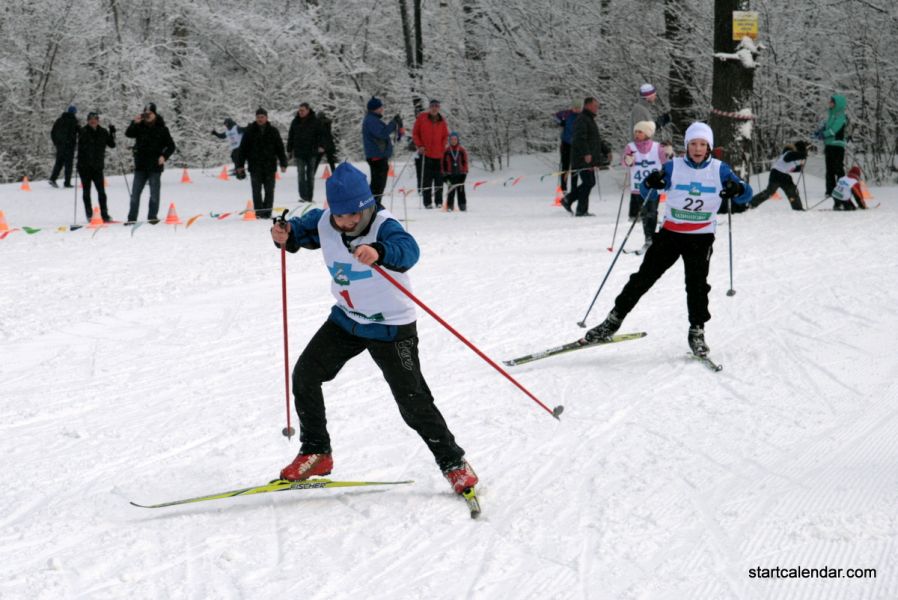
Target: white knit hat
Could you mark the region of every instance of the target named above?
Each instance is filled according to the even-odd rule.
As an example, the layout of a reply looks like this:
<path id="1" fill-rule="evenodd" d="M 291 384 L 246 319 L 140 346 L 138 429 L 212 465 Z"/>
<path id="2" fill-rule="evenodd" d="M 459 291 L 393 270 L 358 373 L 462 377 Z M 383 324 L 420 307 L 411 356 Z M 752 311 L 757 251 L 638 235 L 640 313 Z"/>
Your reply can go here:
<path id="1" fill-rule="evenodd" d="M 635 124 L 633 129 L 634 133 L 638 131 L 642 131 L 648 138 L 652 138 L 656 130 L 656 126 L 654 122 L 650 121 L 640 121 Z"/>
<path id="2" fill-rule="evenodd" d="M 641 97 L 648 97 L 656 94 L 656 90 L 654 86 L 648 83 L 645 83 L 640 86 L 639 92 Z"/>
<path id="3" fill-rule="evenodd" d="M 684 138 L 684 146 L 688 148 L 688 143 L 694 139 L 701 139 L 706 141 L 711 149 L 714 147 L 714 141 L 713 132 L 709 126 L 702 122 L 695 122 L 687 128 Z"/>

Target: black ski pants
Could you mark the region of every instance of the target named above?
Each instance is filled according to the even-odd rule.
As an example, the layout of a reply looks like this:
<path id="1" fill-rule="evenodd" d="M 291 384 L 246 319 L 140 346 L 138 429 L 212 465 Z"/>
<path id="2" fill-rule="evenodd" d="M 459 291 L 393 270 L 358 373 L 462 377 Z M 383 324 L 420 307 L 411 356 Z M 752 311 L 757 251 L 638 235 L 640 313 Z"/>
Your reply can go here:
<path id="1" fill-rule="evenodd" d="M 107 196 L 105 192 L 104 179 L 104 175 L 103 171 L 88 167 L 83 166 L 78 168 L 78 173 L 83 185 L 83 201 L 87 220 L 90 221 L 92 217 L 91 185 L 96 186 L 101 216 L 104 221 L 109 221 L 110 217 L 107 206 Z"/>
<path id="2" fill-rule="evenodd" d="M 560 147 L 560 162 L 561 166 L 560 185 L 562 191 L 566 193 L 567 189 L 568 172 L 571 167 L 571 144 L 565 142 L 561 142 Z M 573 189 L 577 186 L 578 172 L 575 171 L 570 173 L 571 185 L 571 189 Z"/>
<path id="3" fill-rule="evenodd" d="M 825 168 L 825 192 L 827 196 L 831 195 L 838 179 L 845 175 L 844 165 L 845 147 L 827 145 L 824 146 Z"/>
<path id="4" fill-rule="evenodd" d="M 775 170 L 771 170 L 767 188 L 753 197 L 751 201 L 751 205 L 754 209 L 767 200 L 779 189 L 783 189 L 790 203 L 790 206 L 795 210 L 803 210 L 798 190 L 793 181 L 791 175 Z"/>
<path id="5" fill-rule="evenodd" d="M 64 168 L 64 186 L 70 186 L 72 177 L 75 152 L 75 146 L 68 147 L 62 146 L 56 148 L 56 155 L 55 162 L 49 180 L 54 181 L 57 179 L 60 173 Z"/>
<path id="6" fill-rule="evenodd" d="M 251 172 L 250 174 L 253 204 L 257 219 L 266 219 L 270 217 L 274 199 L 275 177 L 275 172 L 265 173 Z"/>
<path id="7" fill-rule="evenodd" d="M 646 242 L 652 241 L 657 225 L 658 216 L 659 198 L 658 194 L 651 194 L 649 200 L 644 200 L 641 194 L 637 192 L 631 193 L 629 207 L 629 218 L 633 220 L 641 216 L 643 225 L 644 235 Z"/>
<path id="8" fill-rule="evenodd" d="M 431 187 L 436 187 L 433 202 L 437 208 L 441 207 L 443 202 L 442 196 L 443 192 L 442 166 L 439 158 L 424 157 L 422 183 L 423 191 L 422 195 L 424 207 L 431 207 L 431 202 L 432 192 Z"/>
<path id="9" fill-rule="evenodd" d="M 633 309 L 639 300 L 677 259 L 682 257 L 685 270 L 685 284 L 690 325 L 702 325 L 711 318 L 708 308 L 708 297 L 711 287 L 707 282 L 711 255 L 713 250 L 714 234 L 687 234 L 674 232 L 663 228 L 655 236 L 638 271 L 632 275 L 622 291 L 615 300 L 615 312 L 622 319 Z"/>
<path id="10" fill-rule="evenodd" d="M 449 186 L 447 197 L 447 208 L 450 212 L 454 209 L 456 195 L 458 198 L 458 206 L 460 211 L 466 211 L 466 202 L 465 181 L 468 174 L 450 174 L 445 176 L 447 182 Z"/>
<path id="11" fill-rule="evenodd" d="M 375 199 L 376 203 L 382 207 L 382 197 L 386 187 L 389 169 L 389 162 L 387 158 L 373 159 L 367 159 L 371 174 L 370 183 L 370 190 Z"/>
<path id="12" fill-rule="evenodd" d="M 406 424 L 418 433 L 433 454 L 440 469 L 445 470 L 460 463 L 464 454 L 463 449 L 458 446 L 443 417 L 437 408 L 421 371 L 417 348 L 418 340 L 416 335 L 393 341 L 378 341 L 352 335 L 328 319 L 313 337 L 299 358 L 293 372 L 293 386 L 296 409 L 299 417 L 301 453 L 331 453 L 331 444 L 327 429 L 322 383 L 333 380 L 347 361 L 366 350 L 380 369 L 391 390 L 402 417 Z M 358 387 L 358 392 L 365 393 L 364 387 Z"/>
<path id="13" fill-rule="evenodd" d="M 571 205 L 576 202 L 576 207 L 575 216 L 583 216 L 588 212 L 589 202 L 589 197 L 591 190 L 596 185 L 596 177 L 595 172 L 592 168 L 588 168 L 580 172 L 578 184 L 572 181 L 572 189 L 568 196 Z"/>

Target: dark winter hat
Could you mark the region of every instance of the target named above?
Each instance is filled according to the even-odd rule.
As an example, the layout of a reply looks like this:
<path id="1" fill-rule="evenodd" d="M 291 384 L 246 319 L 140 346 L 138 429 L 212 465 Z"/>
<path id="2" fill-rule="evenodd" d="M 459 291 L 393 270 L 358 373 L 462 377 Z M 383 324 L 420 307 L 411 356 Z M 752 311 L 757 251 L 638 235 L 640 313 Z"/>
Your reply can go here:
<path id="1" fill-rule="evenodd" d="M 805 154 L 807 153 L 807 144 L 804 140 L 800 140 L 795 142 L 794 146 L 800 153 Z"/>
<path id="2" fill-rule="evenodd" d="M 373 205 L 375 201 L 365 174 L 346 161 L 337 166 L 333 174 L 326 182 L 326 197 L 331 213 L 337 215 L 345 215 L 360 212 L 366 208 Z"/>
<path id="3" fill-rule="evenodd" d="M 257 108 L 257 109 L 255 113 L 256 116 L 263 115 L 267 116 L 268 114 L 267 110 L 262 107 Z"/>
<path id="4" fill-rule="evenodd" d="M 158 115 L 157 108 L 155 104 L 156 103 L 150 102 L 144 108 L 143 112 L 151 112 Z"/>
<path id="5" fill-rule="evenodd" d="M 69 107 L 68 105 L 67 112 L 70 113 L 75 114 L 77 111 L 77 109 L 75 105 L 70 105 Z"/>
<path id="6" fill-rule="evenodd" d="M 236 123 L 232 118 L 228 117 L 226 117 L 223 122 L 224 126 L 228 128 L 229 128 L 233 127 Z"/>
<path id="7" fill-rule="evenodd" d="M 450 138 L 454 137 L 460 141 L 460 137 L 458 133 L 456 131 L 452 131 L 451 133 L 450 131 L 449 138 Z"/>
<path id="8" fill-rule="evenodd" d="M 96 112 L 89 112 L 87 116 L 87 120 L 89 121 L 92 119 L 99 119 L 99 114 Z"/>
<path id="9" fill-rule="evenodd" d="M 646 83 L 640 86 L 639 93 L 641 97 L 645 98 L 656 94 L 656 89 L 652 84 Z"/>
<path id="10" fill-rule="evenodd" d="M 382 108 L 383 104 L 382 100 L 374 96 L 372 96 L 367 103 L 367 109 L 369 112 Z"/>
<path id="11" fill-rule="evenodd" d="M 436 99 L 431 99 L 429 102 L 429 106 L 440 106 L 440 100 Z"/>

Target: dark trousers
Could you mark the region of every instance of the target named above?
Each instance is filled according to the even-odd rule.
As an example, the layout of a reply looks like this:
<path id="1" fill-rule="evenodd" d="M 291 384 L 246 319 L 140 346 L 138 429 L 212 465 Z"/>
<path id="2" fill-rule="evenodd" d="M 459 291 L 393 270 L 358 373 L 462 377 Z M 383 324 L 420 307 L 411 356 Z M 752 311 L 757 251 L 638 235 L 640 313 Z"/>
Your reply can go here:
<path id="1" fill-rule="evenodd" d="M 791 175 L 775 170 L 771 170 L 767 188 L 753 197 L 750 204 L 754 209 L 771 197 L 780 187 L 784 192 L 794 210 L 803 210 L 798 190 L 793 181 Z"/>
<path id="2" fill-rule="evenodd" d="M 85 208 L 85 212 L 88 222 L 91 218 L 93 212 L 91 198 L 91 185 L 96 186 L 101 216 L 105 222 L 111 220 L 107 208 L 107 196 L 105 192 L 104 179 L 104 174 L 102 170 L 98 170 L 87 167 L 82 167 L 78 169 L 78 173 L 83 185 L 83 201 Z"/>
<path id="3" fill-rule="evenodd" d="M 567 189 L 568 172 L 571 166 L 571 144 L 565 142 L 561 142 L 560 149 L 560 159 L 562 172 L 560 176 L 560 188 L 566 193 Z M 577 186 L 578 174 L 577 172 L 571 172 L 571 190 Z"/>
<path id="4" fill-rule="evenodd" d="M 71 181 L 73 169 L 73 163 L 75 152 L 75 148 L 63 148 L 57 147 L 56 152 L 56 158 L 49 180 L 55 181 L 64 167 L 64 185 L 71 186 Z"/>
<path id="5" fill-rule="evenodd" d="M 456 194 L 458 197 L 458 206 L 460 211 L 466 211 L 466 196 L 464 183 L 468 174 L 452 174 L 444 176 L 449 184 L 447 199 L 447 207 L 450 211 L 454 209 Z"/>
<path id="6" fill-rule="evenodd" d="M 596 178 L 594 170 L 590 168 L 581 171 L 579 175 L 579 182 L 572 181 L 572 189 L 570 193 L 570 200 L 571 206 L 575 201 L 577 204 L 575 214 L 581 216 L 587 213 L 589 204 L 589 195 L 596 182 Z"/>
<path id="7" fill-rule="evenodd" d="M 629 208 L 629 215 L 630 219 L 635 219 L 642 215 L 642 221 L 645 240 L 650 242 L 653 238 L 657 225 L 658 207 L 659 203 L 658 194 L 651 194 L 652 198 L 645 201 L 640 193 L 631 193 Z"/>
<path id="8" fill-rule="evenodd" d="M 252 195 L 254 210 L 258 219 L 266 219 L 270 217 L 274 199 L 275 177 L 275 172 L 266 173 L 250 172 Z"/>
<path id="9" fill-rule="evenodd" d="M 825 192 L 827 196 L 831 195 L 838 179 L 845 175 L 844 165 L 845 147 L 827 145 L 824 147 L 825 167 Z"/>
<path id="10" fill-rule="evenodd" d="M 620 318 L 626 316 L 635 306 L 639 300 L 661 276 L 670 267 L 681 257 L 684 263 L 688 313 L 690 325 L 702 325 L 711 318 L 708 308 L 708 294 L 711 288 L 707 281 L 711 255 L 713 250 L 714 234 L 685 234 L 663 229 L 654 236 L 653 243 L 649 248 L 638 271 L 631 276 L 628 282 L 615 300 L 615 311 Z"/>
<path id="11" fill-rule="evenodd" d="M 235 172 L 240 167 L 239 160 L 239 147 L 232 150 L 230 156 L 231 159 L 234 164 L 234 168 Z"/>
<path id="12" fill-rule="evenodd" d="M 424 207 L 431 207 L 432 186 L 436 188 L 434 196 L 434 202 L 437 208 L 442 206 L 442 185 L 443 187 L 441 160 L 437 158 L 424 157 L 422 182 L 423 194 L 422 193 Z"/>
<path id="13" fill-rule="evenodd" d="M 416 153 L 414 158 L 416 181 L 417 185 L 416 188 L 420 194 L 422 189 L 423 163 L 424 159 L 422 155 Z"/>
<path id="14" fill-rule="evenodd" d="M 158 218 L 158 214 L 160 199 L 160 189 L 161 171 L 153 171 L 135 170 L 133 177 L 133 181 L 128 218 L 128 221 L 136 221 L 138 216 L 140 204 L 140 197 L 144 187 L 148 182 L 150 189 L 150 195 L 148 211 L 148 220 L 153 220 Z"/>
<path id="15" fill-rule="evenodd" d="M 306 157 L 299 157 L 295 157 L 298 174 L 298 190 L 301 201 L 311 202 L 313 200 L 314 188 L 314 179 L 320 160 L 320 156 Z"/>
<path id="16" fill-rule="evenodd" d="M 352 335 L 328 319 L 321 327 L 303 351 L 293 371 L 293 389 L 300 426 L 301 453 L 331 453 L 331 444 L 326 425 L 325 407 L 321 383 L 333 380 L 347 361 L 366 350 L 380 369 L 392 392 L 401 416 L 408 426 L 417 432 L 433 454 L 442 471 L 460 463 L 465 451 L 457 445 L 443 417 L 435 405 L 434 400 L 421 372 L 417 348 L 418 338 L 414 336 L 390 342 L 372 340 Z M 365 387 L 356 387 L 356 393 L 364 393 Z M 372 434 L 372 441 L 378 436 L 376 432 Z"/>
<path id="17" fill-rule="evenodd" d="M 382 205 L 382 198 L 387 182 L 389 167 L 389 161 L 385 158 L 373 160 L 367 159 L 371 174 L 370 179 L 370 186 L 371 192 L 375 199 L 378 205 Z"/>

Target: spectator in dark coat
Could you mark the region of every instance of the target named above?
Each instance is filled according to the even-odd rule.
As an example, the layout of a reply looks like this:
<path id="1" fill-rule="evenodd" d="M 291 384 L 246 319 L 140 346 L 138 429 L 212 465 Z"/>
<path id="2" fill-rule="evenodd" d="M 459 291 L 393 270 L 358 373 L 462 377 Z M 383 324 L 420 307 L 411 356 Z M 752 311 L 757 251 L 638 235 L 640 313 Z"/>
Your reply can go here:
<path id="1" fill-rule="evenodd" d="M 280 132 L 269 122 L 267 111 L 260 107 L 256 112 L 256 119 L 246 127 L 241 143 L 238 161 L 237 177 L 241 179 L 245 178 L 244 165 L 248 164 L 250 174 L 254 208 L 257 218 L 262 219 L 270 217 L 274 199 L 275 176 L 279 163 L 282 173 L 287 170 L 287 158 Z"/>
<path id="2" fill-rule="evenodd" d="M 318 165 L 325 151 L 324 144 L 324 138 L 320 122 L 308 103 L 302 102 L 299 107 L 296 114 L 291 123 L 288 134 L 286 150 L 287 155 L 294 157 L 298 173 L 299 202 L 313 202 L 314 180 Z"/>
<path id="3" fill-rule="evenodd" d="M 458 195 L 458 205 L 459 211 L 466 211 L 466 195 L 464 186 L 468 171 L 468 155 L 466 149 L 460 145 L 458 132 L 451 132 L 449 138 L 449 145 L 443 156 L 442 165 L 443 176 L 449 185 L 447 200 L 447 211 L 454 210 L 455 196 Z"/>
<path id="4" fill-rule="evenodd" d="M 393 145 L 391 137 L 397 130 L 401 130 L 402 125 L 400 116 L 396 115 L 386 124 L 382 119 L 385 109 L 382 102 L 379 98 L 373 97 L 367 102 L 367 112 L 362 125 L 362 136 L 365 155 L 370 169 L 370 189 L 378 205 L 382 207 L 382 196 L 386 185 L 389 169 L 389 161 L 393 153 Z"/>
<path id="5" fill-rule="evenodd" d="M 589 194 L 596 181 L 596 176 L 593 167 L 600 167 L 610 165 L 611 155 L 611 148 L 601 139 L 595 120 L 598 109 L 598 102 L 594 97 L 589 97 L 584 100 L 582 111 L 575 121 L 572 142 L 571 158 L 573 169 L 579 171 L 580 181 L 564 199 L 561 204 L 568 212 L 572 212 L 572 204 L 577 201 L 577 209 L 573 216 L 593 216 L 588 210 Z"/>
<path id="6" fill-rule="evenodd" d="M 56 153 L 55 163 L 48 182 L 54 187 L 58 187 L 56 180 L 64 166 L 64 187 L 68 188 L 72 187 L 71 179 L 79 126 L 76 116 L 76 107 L 72 105 L 55 121 L 51 130 L 51 139 L 55 147 Z"/>
<path id="7" fill-rule="evenodd" d="M 560 187 L 563 192 L 567 191 L 567 181 L 571 163 L 571 145 L 573 134 L 573 125 L 582 108 L 579 102 L 575 102 L 570 109 L 563 110 L 555 113 L 554 117 L 556 124 L 561 128 L 560 159 L 561 174 L 560 177 Z M 571 173 L 571 184 L 572 190 L 577 184 L 577 173 Z"/>
<path id="8" fill-rule="evenodd" d="M 126 224 L 136 223 L 140 205 L 140 196 L 145 185 L 149 182 L 150 194 L 148 213 L 148 222 L 155 225 L 159 221 L 158 216 L 161 176 L 166 162 L 177 148 L 162 117 L 158 114 L 154 102 L 144 106 L 143 112 L 134 119 L 125 132 L 126 137 L 135 139 L 135 144 L 133 149 L 135 168 L 128 219 Z"/>
<path id="9" fill-rule="evenodd" d="M 99 115 L 95 112 L 90 112 L 87 118 L 87 125 L 82 128 L 79 134 L 78 141 L 77 170 L 83 185 L 83 199 L 87 221 L 91 219 L 93 212 L 91 198 L 91 185 L 96 186 L 101 215 L 104 222 L 108 222 L 112 220 L 108 212 L 104 181 L 105 153 L 107 147 L 115 148 L 115 127 L 111 124 L 108 131 L 99 125 Z"/>

